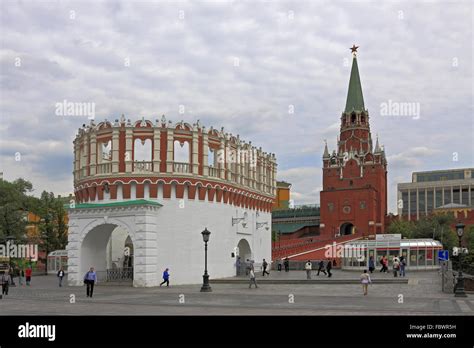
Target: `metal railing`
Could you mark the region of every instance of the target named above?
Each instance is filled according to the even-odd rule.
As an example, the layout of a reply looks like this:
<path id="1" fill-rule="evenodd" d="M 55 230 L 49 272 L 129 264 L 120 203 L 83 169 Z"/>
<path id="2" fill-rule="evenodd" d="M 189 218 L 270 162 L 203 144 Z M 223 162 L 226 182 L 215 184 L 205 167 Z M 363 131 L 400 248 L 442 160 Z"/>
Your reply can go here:
<path id="1" fill-rule="evenodd" d="M 133 279 L 133 268 L 118 268 L 116 269 L 107 269 L 106 274 L 106 281 L 108 282 L 121 281 L 132 281 Z"/>

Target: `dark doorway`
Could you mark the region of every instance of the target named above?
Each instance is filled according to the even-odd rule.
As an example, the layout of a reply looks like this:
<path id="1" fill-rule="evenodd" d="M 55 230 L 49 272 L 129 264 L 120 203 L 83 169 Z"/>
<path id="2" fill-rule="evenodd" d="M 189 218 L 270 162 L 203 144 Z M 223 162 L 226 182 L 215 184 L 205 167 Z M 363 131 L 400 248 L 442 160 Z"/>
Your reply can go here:
<path id="1" fill-rule="evenodd" d="M 341 236 L 345 235 L 349 235 L 353 234 L 353 233 L 355 229 L 354 225 L 351 223 L 345 222 L 347 223 L 342 224 L 340 228 L 340 234 Z"/>

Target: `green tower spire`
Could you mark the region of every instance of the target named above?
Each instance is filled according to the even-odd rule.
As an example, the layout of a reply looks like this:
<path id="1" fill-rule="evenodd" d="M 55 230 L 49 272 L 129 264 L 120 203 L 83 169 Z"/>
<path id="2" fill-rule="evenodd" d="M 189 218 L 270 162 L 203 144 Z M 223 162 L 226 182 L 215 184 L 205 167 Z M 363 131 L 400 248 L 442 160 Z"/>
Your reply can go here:
<path id="1" fill-rule="evenodd" d="M 350 78 L 347 99 L 346 103 L 345 112 L 348 113 L 354 111 L 361 111 L 365 110 L 363 97 L 357 61 L 355 54 L 354 53 L 353 59 Z"/>

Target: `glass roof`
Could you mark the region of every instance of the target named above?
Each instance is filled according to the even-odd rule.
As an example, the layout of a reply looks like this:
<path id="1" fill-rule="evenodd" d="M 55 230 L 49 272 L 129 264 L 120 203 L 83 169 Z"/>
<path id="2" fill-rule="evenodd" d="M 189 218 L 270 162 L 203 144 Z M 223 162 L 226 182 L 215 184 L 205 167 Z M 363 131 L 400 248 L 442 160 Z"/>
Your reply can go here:
<path id="1" fill-rule="evenodd" d="M 51 252 L 47 255 L 50 256 L 68 256 L 68 254 L 67 250 L 57 250 L 52 252 Z"/>
<path id="2" fill-rule="evenodd" d="M 357 248 L 366 247 L 378 247 L 376 248 L 385 247 L 399 247 L 403 248 L 409 247 L 407 248 L 416 247 L 442 247 L 442 245 L 439 241 L 431 239 L 404 239 L 399 241 L 393 240 L 392 241 L 386 240 L 359 240 L 344 244 L 348 247 L 359 247 Z"/>

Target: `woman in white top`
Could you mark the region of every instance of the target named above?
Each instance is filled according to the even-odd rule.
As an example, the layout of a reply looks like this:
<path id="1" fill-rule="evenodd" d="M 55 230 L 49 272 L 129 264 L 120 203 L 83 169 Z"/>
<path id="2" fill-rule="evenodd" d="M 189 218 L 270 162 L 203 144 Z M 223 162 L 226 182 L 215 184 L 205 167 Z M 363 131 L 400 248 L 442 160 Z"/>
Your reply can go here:
<path id="1" fill-rule="evenodd" d="M 310 260 L 309 259 L 305 265 L 305 268 L 307 276 L 307 279 L 311 279 L 311 276 L 312 264 Z"/>
<path id="2" fill-rule="evenodd" d="M 255 288 L 258 288 L 256 281 L 255 276 L 254 270 L 251 268 L 249 272 L 249 276 L 250 280 L 249 284 L 249 288 L 251 288 L 253 282 L 254 285 L 255 283 Z"/>
<path id="3" fill-rule="evenodd" d="M 364 270 L 364 272 L 360 277 L 364 293 L 364 296 L 368 294 L 368 286 L 371 282 L 371 280 L 370 276 L 367 272 L 367 270 Z"/>

